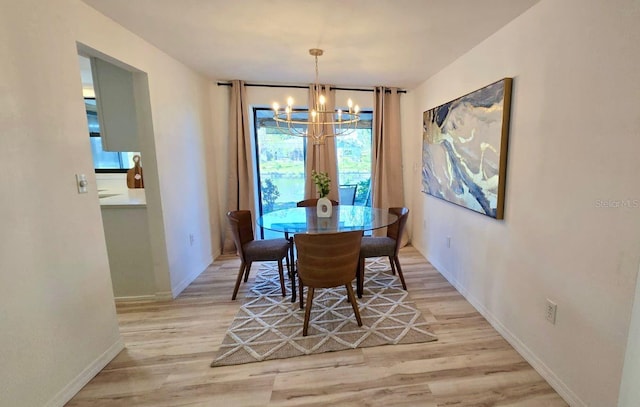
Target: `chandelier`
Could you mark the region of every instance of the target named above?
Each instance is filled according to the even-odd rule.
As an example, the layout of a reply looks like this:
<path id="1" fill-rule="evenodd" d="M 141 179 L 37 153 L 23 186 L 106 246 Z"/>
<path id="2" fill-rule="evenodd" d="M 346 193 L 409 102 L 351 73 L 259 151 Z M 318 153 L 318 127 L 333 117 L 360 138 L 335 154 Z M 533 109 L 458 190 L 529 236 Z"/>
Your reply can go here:
<path id="1" fill-rule="evenodd" d="M 321 94 L 318 79 L 318 57 L 323 55 L 323 50 L 314 48 L 309 50 L 309 54 L 315 58 L 315 86 L 317 97 L 314 98 L 313 105 L 306 110 L 293 109 L 293 97 L 288 97 L 286 107 L 282 110 L 277 102 L 273 103 L 274 114 L 273 118 L 278 129 L 293 136 L 311 138 L 314 144 L 324 144 L 326 138 L 349 134 L 354 131 L 360 118 L 358 105 L 354 105 L 350 98 L 347 103 L 347 110 L 327 108 L 325 95 Z"/>

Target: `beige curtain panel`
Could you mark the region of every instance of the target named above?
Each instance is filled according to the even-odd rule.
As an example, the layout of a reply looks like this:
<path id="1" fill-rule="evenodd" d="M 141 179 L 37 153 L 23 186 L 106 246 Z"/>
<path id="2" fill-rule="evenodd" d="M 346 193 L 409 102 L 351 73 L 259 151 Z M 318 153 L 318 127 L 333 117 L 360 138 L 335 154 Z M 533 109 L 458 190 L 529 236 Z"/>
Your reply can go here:
<path id="1" fill-rule="evenodd" d="M 397 88 L 375 87 L 375 102 L 373 118 L 372 175 L 371 179 L 372 191 L 372 206 L 381 208 L 398 207 L 404 206 L 404 191 L 403 182 L 400 115 L 400 96 Z M 374 232 L 375 236 L 383 235 L 387 232 L 383 229 Z M 407 238 L 403 236 L 403 241 L 406 245 Z"/>
<path id="2" fill-rule="evenodd" d="M 228 170 L 227 191 L 227 210 L 250 210 L 252 214 L 252 219 L 256 219 L 254 211 L 254 183 L 252 167 L 251 140 L 246 92 L 244 81 L 232 80 L 229 116 Z M 225 217 L 225 233 L 222 249 L 223 253 L 235 253 L 236 249 L 230 227 Z"/>
<path id="3" fill-rule="evenodd" d="M 338 190 L 339 182 L 337 166 L 337 156 L 334 136 L 326 138 L 324 144 L 317 145 L 313 143 L 313 137 L 307 137 L 307 156 L 305 166 L 305 199 L 316 198 L 320 197 L 311 178 L 312 169 L 318 172 L 327 172 L 331 181 L 330 192 L 327 198 L 338 201 L 339 199 L 339 192 Z M 324 94 L 326 99 L 326 110 L 332 113 L 335 109 L 335 91 L 328 85 L 311 85 L 309 89 L 309 110 L 313 107 L 320 93 Z M 334 130 L 332 126 L 328 125 L 321 129 L 326 133 L 333 133 Z"/>

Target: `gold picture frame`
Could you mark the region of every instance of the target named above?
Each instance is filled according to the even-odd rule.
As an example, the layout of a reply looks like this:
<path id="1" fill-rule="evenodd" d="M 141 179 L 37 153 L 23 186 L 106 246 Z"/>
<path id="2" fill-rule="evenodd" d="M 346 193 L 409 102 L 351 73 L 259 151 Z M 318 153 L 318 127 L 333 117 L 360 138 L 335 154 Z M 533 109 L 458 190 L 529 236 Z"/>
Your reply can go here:
<path id="1" fill-rule="evenodd" d="M 497 219 L 504 219 L 504 207 L 508 141 L 512 84 L 512 78 L 504 78 L 482 88 L 424 112 L 423 121 L 422 180 L 423 192 L 433 196 Z"/>

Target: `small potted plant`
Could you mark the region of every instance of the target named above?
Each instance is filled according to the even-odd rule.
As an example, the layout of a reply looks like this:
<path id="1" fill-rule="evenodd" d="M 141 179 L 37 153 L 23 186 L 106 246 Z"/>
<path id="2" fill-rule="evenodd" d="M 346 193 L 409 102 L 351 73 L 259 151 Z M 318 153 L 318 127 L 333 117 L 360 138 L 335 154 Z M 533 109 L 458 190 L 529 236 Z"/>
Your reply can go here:
<path id="1" fill-rule="evenodd" d="M 317 204 L 317 217 L 330 217 L 332 213 L 332 206 L 331 201 L 326 197 L 329 193 L 331 180 L 329 177 L 327 172 L 317 172 L 314 170 L 312 170 L 312 179 L 314 183 L 319 194 L 319 198 Z"/>

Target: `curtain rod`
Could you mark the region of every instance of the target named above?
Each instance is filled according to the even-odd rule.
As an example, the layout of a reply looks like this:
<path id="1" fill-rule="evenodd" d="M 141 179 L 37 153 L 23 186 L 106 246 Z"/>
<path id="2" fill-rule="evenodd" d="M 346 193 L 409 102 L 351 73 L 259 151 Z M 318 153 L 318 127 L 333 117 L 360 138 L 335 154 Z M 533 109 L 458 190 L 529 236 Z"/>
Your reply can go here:
<path id="1" fill-rule="evenodd" d="M 245 86 L 250 87 L 259 87 L 282 88 L 291 88 L 308 89 L 308 86 L 298 85 L 281 85 L 269 84 L 249 83 L 245 83 Z M 329 89 L 336 90 L 355 91 L 374 92 L 375 89 L 357 88 L 332 87 L 331 87 Z M 217 86 L 230 86 L 233 85 L 229 82 L 217 82 Z M 399 89 L 397 93 L 407 93 L 406 90 Z M 390 90 L 386 90 L 387 93 L 390 93 Z"/>

